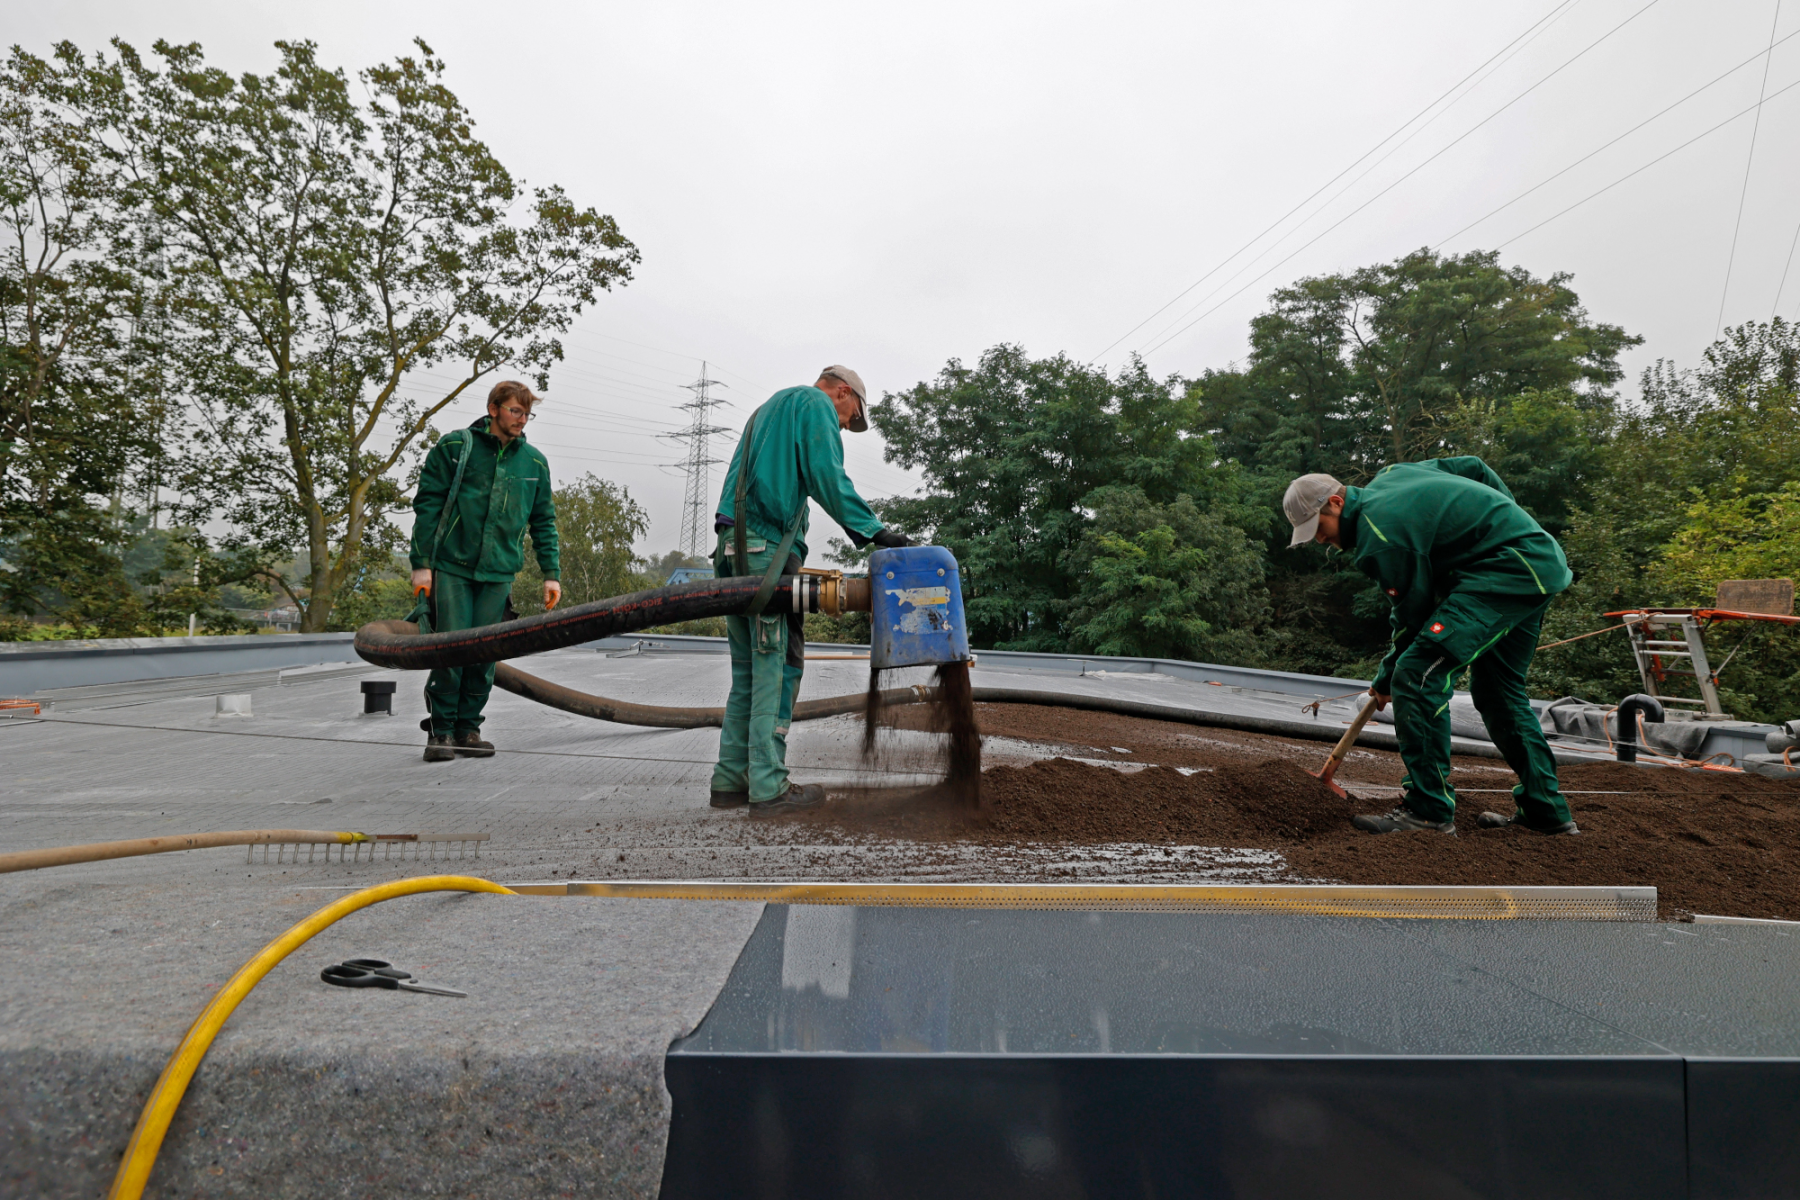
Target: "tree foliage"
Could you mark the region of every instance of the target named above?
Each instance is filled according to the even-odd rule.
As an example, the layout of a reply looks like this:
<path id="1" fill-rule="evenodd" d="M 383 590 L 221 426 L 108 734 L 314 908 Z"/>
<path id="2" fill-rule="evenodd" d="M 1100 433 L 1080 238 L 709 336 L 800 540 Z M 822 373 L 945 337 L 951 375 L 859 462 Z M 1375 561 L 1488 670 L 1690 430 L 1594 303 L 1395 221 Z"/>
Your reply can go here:
<path id="1" fill-rule="evenodd" d="M 632 499 L 627 489 L 590 473 L 554 491 L 560 554 L 561 605 L 575 605 L 624 594 L 650 584 L 643 577 L 632 547 L 649 529 L 648 514 Z M 513 604 L 522 615 L 542 611 L 542 576 L 528 547 L 525 557 L 526 566 L 514 582 Z"/>
<path id="2" fill-rule="evenodd" d="M 1095 496 L 1095 517 L 1069 558 L 1079 585 L 1070 607 L 1070 650 L 1080 653 L 1245 662 L 1258 656 L 1253 631 L 1267 624 L 1268 608 L 1261 548 L 1234 525 L 1200 509 L 1189 495 L 1179 494 L 1170 505 L 1153 505 L 1138 486 L 1126 485 L 1101 489 Z"/>
<path id="3" fill-rule="evenodd" d="M 403 541 L 392 514 L 406 505 L 406 478 L 434 439 L 432 417 L 501 369 L 542 382 L 571 318 L 602 291 L 629 279 L 638 254 L 611 218 L 577 206 L 557 187 L 526 189 L 474 134 L 472 117 L 443 81 L 444 65 L 428 48 L 360 73 L 356 90 L 344 72 L 321 65 L 310 42 L 280 42 L 280 65 L 270 74 L 233 76 L 206 64 L 199 46 L 156 42 L 160 71 L 129 46 L 117 44 L 129 102 L 119 132 L 133 180 L 158 237 L 144 261 L 158 270 L 180 310 L 177 360 L 197 417 L 180 462 L 186 513 L 228 521 L 225 547 L 264 567 L 302 549 L 307 565 L 301 589 L 289 589 L 309 631 L 328 627 L 335 594 L 373 552 L 384 561 Z"/>
<path id="4" fill-rule="evenodd" d="M 971 637 L 980 644 L 1008 648 L 1061 649 L 1068 643 L 1070 603 L 1079 588 L 1072 556 L 1090 525 L 1100 488 L 1134 486 L 1150 503 L 1171 504 L 1181 495 L 1256 525 L 1263 519 L 1241 506 L 1235 471 L 1219 465 L 1211 441 L 1198 432 L 1194 402 L 1178 387 L 1154 380 L 1138 362 L 1115 377 L 1062 356 L 1033 360 L 1019 347 L 1002 345 L 987 351 L 973 369 L 951 360 L 935 380 L 886 398 L 871 415 L 887 442 L 888 459 L 924 472 L 924 495 L 881 503 L 882 519 L 951 548 L 962 567 Z"/>

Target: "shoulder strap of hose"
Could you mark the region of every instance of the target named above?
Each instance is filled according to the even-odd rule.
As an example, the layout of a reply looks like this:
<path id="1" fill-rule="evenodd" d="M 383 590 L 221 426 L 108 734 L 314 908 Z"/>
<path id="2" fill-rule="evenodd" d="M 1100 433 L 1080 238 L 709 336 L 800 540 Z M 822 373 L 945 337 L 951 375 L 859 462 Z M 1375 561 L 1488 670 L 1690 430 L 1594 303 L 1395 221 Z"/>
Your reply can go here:
<path id="1" fill-rule="evenodd" d="M 746 515 L 749 471 L 754 445 L 752 440 L 755 418 L 753 414 L 740 441 L 741 451 L 735 484 L 734 507 L 734 548 L 736 553 L 735 570 L 740 574 L 748 574 Z M 763 612 L 772 596 L 797 536 L 798 529 L 805 512 L 804 496 L 800 509 L 791 520 L 777 551 L 771 560 L 757 594 L 745 612 L 746 617 L 756 618 Z"/>
<path id="2" fill-rule="evenodd" d="M 444 436 L 440 443 L 450 443 L 452 439 L 463 446 L 463 451 L 457 462 L 452 481 L 435 532 L 428 561 L 430 567 L 435 568 L 435 557 L 449 526 L 466 464 L 472 450 L 471 440 L 465 430 L 454 430 Z"/>
<path id="3" fill-rule="evenodd" d="M 735 571 L 739 574 L 747 573 L 747 551 L 746 504 L 749 472 L 753 446 L 752 440 L 755 417 L 754 413 L 746 426 L 740 442 L 740 453 L 735 484 L 733 520 L 733 533 L 735 556 Z"/>
<path id="4" fill-rule="evenodd" d="M 805 508 L 803 500 L 801 509 L 791 521 L 777 552 L 771 560 L 757 594 L 745 612 L 746 616 L 754 618 L 761 614 L 772 596 L 796 539 L 798 530 Z"/>

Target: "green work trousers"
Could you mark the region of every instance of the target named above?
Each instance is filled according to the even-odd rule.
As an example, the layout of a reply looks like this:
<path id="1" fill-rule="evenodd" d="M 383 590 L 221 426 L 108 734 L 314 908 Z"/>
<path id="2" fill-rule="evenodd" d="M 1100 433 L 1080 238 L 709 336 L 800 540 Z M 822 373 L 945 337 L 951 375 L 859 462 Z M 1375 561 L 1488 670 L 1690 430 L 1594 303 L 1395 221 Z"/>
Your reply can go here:
<path id="1" fill-rule="evenodd" d="M 1535 596 L 1455 592 L 1432 614 L 1415 640 L 1397 659 L 1391 684 L 1396 732 L 1405 769 L 1405 806 L 1420 817 L 1439 822 L 1451 819 L 1457 803 L 1448 779 L 1451 768 L 1451 722 L 1449 706 L 1456 679 L 1465 666 L 1470 670 L 1470 694 L 1491 738 L 1521 782 L 1512 791 L 1524 821 L 1535 828 L 1553 827 L 1572 819 L 1559 789 L 1554 758 L 1524 686 L 1549 599 Z"/>
<path id="2" fill-rule="evenodd" d="M 759 617 L 730 616 L 726 618 L 732 680 L 720 736 L 718 761 L 712 777 L 711 790 L 723 792 L 747 792 L 753 804 L 777 799 L 789 789 L 789 777 L 785 760 L 788 731 L 804 668 L 804 617 L 800 614 L 766 611 Z M 734 573 L 762 575 L 770 563 L 772 551 L 766 548 L 748 550 L 748 568 Z M 728 569 L 732 562 L 721 549 L 714 562 L 721 577 L 735 572 Z M 786 573 L 798 573 L 800 560 L 790 554 Z M 749 545 L 758 547 L 763 540 L 754 538 Z"/>
<path id="3" fill-rule="evenodd" d="M 476 733 L 483 723 L 483 710 L 492 691 L 495 663 L 431 671 L 425 690 L 433 737 L 448 737 L 456 733 Z M 491 624 L 502 621 L 511 589 L 511 582 L 480 582 L 444 571 L 433 571 L 433 631 L 446 632 Z"/>

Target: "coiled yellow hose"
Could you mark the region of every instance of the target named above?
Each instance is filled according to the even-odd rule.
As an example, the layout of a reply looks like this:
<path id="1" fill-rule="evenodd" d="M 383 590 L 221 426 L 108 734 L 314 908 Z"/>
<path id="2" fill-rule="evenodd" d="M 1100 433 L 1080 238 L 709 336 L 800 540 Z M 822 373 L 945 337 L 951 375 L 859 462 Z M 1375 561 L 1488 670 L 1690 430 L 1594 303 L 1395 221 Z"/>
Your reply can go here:
<path id="1" fill-rule="evenodd" d="M 195 1020 L 161 1074 L 146 1103 L 108 1195 L 109 1200 L 138 1200 L 143 1192 L 166 1133 L 188 1085 L 210 1045 L 234 1009 L 277 963 L 318 933 L 349 914 L 385 900 L 433 891 L 458 891 L 516 895 L 512 890 L 484 879 L 469 876 L 443 875 L 411 878 L 364 889 L 325 906 L 272 941 L 235 973 Z"/>

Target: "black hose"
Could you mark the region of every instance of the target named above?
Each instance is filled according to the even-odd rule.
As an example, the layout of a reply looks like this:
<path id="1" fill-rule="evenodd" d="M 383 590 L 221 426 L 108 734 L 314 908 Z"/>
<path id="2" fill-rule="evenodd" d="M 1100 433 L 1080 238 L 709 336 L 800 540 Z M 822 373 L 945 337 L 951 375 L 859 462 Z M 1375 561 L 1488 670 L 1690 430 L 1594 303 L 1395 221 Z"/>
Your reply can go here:
<path id="1" fill-rule="evenodd" d="M 1664 708 L 1657 699 L 1648 695 L 1640 693 L 1628 696 L 1621 701 L 1618 710 L 1618 738 L 1615 744 L 1616 761 L 1635 762 L 1638 754 L 1638 716 L 1642 712 L 1648 721 L 1661 722 L 1665 720 Z"/>
<path id="2" fill-rule="evenodd" d="M 682 621 L 741 614 L 753 601 L 762 583 L 760 576 L 736 576 L 671 585 L 471 629 L 422 634 L 410 622 L 374 621 L 358 629 L 353 646 L 362 658 L 378 666 L 410 670 L 454 668 L 514 658 Z M 782 576 L 765 610 L 769 614 L 820 611 L 820 576 Z"/>
<path id="3" fill-rule="evenodd" d="M 1343 732 L 1334 726 L 1294 720 L 1212 712 L 1115 698 L 1027 689 L 975 687 L 972 698 L 975 703 L 1032 705 L 1076 709 L 1323 742 L 1336 742 Z M 720 727 L 724 709 L 641 705 L 588 694 L 552 683 L 502 663 L 496 670 L 495 686 L 547 706 L 593 719 L 649 728 L 685 728 Z M 864 712 L 867 696 L 858 693 L 798 702 L 791 717 L 796 722 Z M 937 689 L 919 685 L 881 691 L 880 705 L 887 708 L 934 701 Z M 1395 748 L 1396 736 L 1384 730 L 1365 730 L 1358 743 Z M 1483 757 L 1501 757 L 1497 748 L 1466 746 L 1456 752 Z"/>
<path id="4" fill-rule="evenodd" d="M 694 728 L 722 726 L 724 708 L 689 708 L 636 704 L 596 696 L 555 684 L 502 663 L 496 668 L 495 685 L 514 694 L 557 709 L 593 719 L 649 728 Z M 795 703 L 791 720 L 806 721 L 864 711 L 867 695 L 858 693 Z M 933 691 L 922 687 L 886 689 L 879 694 L 882 706 L 896 706 L 930 700 Z"/>

